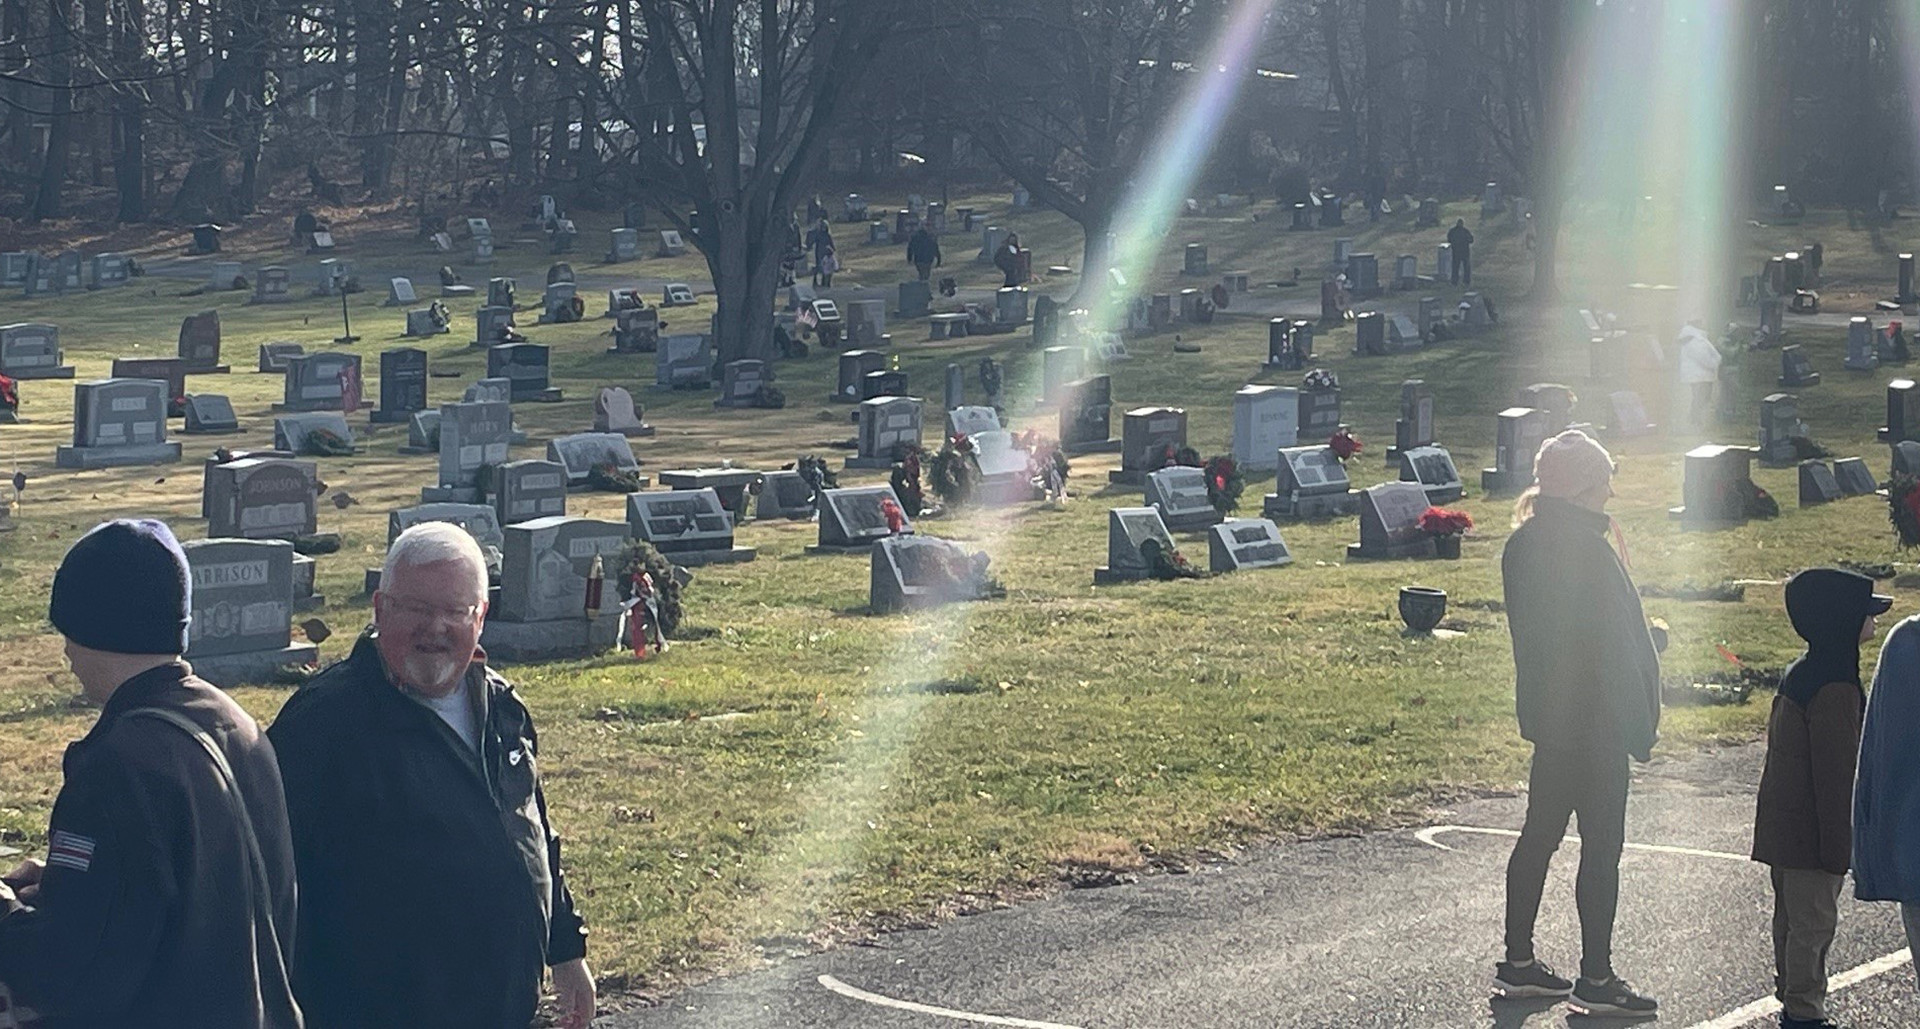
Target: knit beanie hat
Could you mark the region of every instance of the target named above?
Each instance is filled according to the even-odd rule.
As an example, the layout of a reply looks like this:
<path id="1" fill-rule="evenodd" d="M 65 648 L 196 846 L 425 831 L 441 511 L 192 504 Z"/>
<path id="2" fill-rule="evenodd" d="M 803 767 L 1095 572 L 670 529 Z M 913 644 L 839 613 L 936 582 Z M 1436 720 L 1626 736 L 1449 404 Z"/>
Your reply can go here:
<path id="1" fill-rule="evenodd" d="M 60 634 L 83 646 L 111 653 L 177 655 L 186 652 L 192 582 L 185 553 L 167 526 L 158 520 L 117 519 L 97 526 L 72 545 L 55 574 L 48 618 Z"/>
<path id="2" fill-rule="evenodd" d="M 1614 470 L 1614 463 L 1608 451 L 1598 442 L 1579 430 L 1569 429 L 1544 442 L 1536 455 L 1534 471 L 1539 496 L 1567 499 L 1583 495 L 1609 482 Z"/>

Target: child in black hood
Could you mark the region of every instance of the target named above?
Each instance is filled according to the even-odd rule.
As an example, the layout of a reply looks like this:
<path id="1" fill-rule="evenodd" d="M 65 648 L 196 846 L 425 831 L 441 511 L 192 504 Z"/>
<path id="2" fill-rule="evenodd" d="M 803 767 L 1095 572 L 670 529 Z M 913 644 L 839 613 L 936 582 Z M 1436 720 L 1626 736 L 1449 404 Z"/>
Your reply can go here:
<path id="1" fill-rule="evenodd" d="M 1893 598 L 1873 593 L 1873 580 L 1863 575 L 1833 568 L 1815 568 L 1796 574 L 1785 587 L 1785 603 L 1793 628 L 1808 644 L 1806 652 L 1787 667 L 1771 710 L 1765 764 L 1758 795 L 1752 858 L 1771 866 L 1775 903 L 1773 924 L 1776 964 L 1776 995 L 1783 1005 L 1782 1029 L 1818 1029 L 1834 1025 L 1825 1016 L 1826 958 L 1837 926 L 1837 902 L 1851 858 L 1852 794 L 1865 698 L 1859 670 L 1859 646 L 1875 632 L 1875 618 L 1889 609 Z"/>

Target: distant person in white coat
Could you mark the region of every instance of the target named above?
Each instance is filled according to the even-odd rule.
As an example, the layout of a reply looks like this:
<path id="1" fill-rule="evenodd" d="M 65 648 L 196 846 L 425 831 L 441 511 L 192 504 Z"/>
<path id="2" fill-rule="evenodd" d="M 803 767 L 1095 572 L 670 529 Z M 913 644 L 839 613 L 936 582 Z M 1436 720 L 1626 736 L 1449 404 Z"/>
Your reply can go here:
<path id="1" fill-rule="evenodd" d="M 1705 332 L 1700 320 L 1688 321 L 1680 333 L 1679 366 L 1680 381 L 1688 394 L 1689 404 L 1689 424 L 1698 429 L 1707 425 L 1713 411 L 1714 393 L 1722 360 L 1720 351 Z"/>

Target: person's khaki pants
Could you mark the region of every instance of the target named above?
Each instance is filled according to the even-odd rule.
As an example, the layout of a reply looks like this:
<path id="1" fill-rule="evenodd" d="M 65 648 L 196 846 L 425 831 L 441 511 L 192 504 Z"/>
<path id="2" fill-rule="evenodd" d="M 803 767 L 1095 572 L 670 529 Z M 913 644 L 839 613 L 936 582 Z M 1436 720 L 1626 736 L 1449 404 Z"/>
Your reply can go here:
<path id="1" fill-rule="evenodd" d="M 1827 957 L 1837 929 L 1838 903 L 1845 877 L 1818 870 L 1773 868 L 1772 881 L 1775 897 L 1773 930 L 1776 964 L 1776 995 L 1788 1017 L 1811 1021 L 1824 1020 L 1827 989 Z"/>

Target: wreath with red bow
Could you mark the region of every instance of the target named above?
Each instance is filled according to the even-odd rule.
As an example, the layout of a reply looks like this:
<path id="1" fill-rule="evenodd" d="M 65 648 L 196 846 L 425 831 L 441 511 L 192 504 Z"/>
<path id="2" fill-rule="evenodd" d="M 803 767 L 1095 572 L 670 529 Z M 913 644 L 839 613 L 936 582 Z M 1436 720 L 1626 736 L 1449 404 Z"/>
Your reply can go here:
<path id="1" fill-rule="evenodd" d="M 1231 514 L 1238 506 L 1246 485 L 1245 476 L 1235 461 L 1228 455 L 1217 455 L 1204 462 L 1203 473 L 1207 487 L 1209 504 L 1223 516 Z"/>

